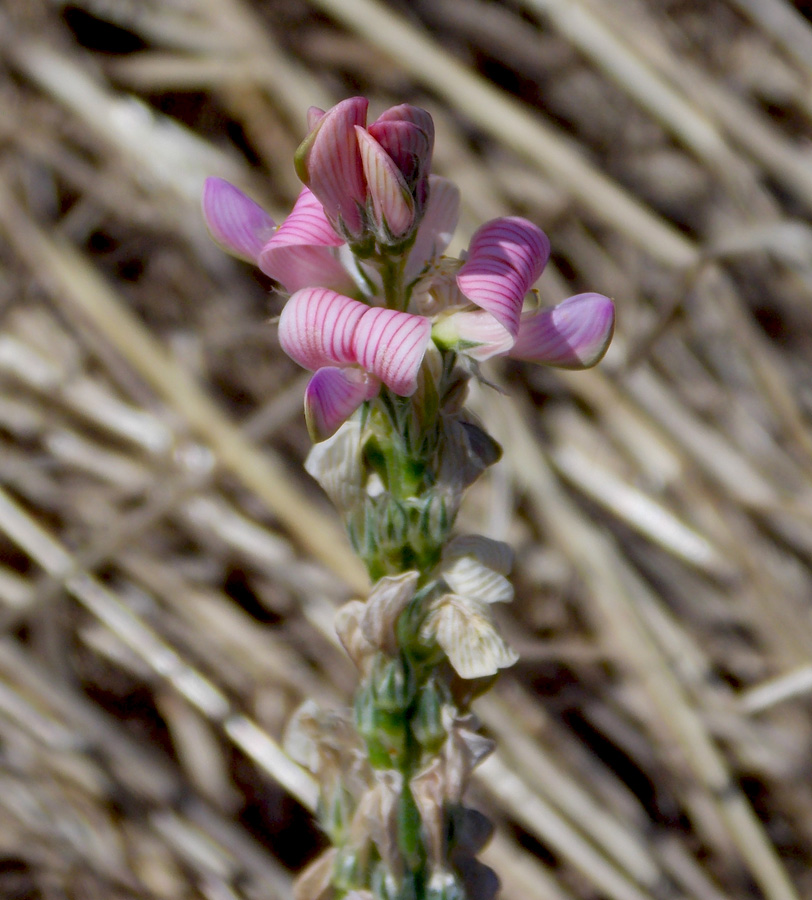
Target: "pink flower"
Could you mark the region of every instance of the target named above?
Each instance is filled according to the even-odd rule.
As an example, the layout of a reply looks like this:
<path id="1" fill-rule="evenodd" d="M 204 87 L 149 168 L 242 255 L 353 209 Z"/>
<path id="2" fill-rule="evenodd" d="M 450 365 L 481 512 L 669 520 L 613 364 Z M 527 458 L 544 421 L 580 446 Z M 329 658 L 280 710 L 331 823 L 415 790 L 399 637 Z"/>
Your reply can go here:
<path id="1" fill-rule="evenodd" d="M 388 109 L 371 126 L 365 127 L 368 102 L 365 98 L 355 97 L 341 102 L 325 113 L 313 108 L 308 115 L 313 128 L 296 153 L 296 169 L 301 179 L 315 194 L 335 228 L 351 245 L 366 244 L 372 237 L 384 246 L 395 246 L 405 243 L 412 235 L 423 214 L 428 197 L 430 164 L 434 138 L 433 121 L 425 110 L 405 104 Z"/>
<path id="2" fill-rule="evenodd" d="M 417 376 L 430 339 L 431 323 L 424 317 L 381 307 L 372 307 L 325 288 L 305 288 L 295 293 L 286 304 L 279 322 L 279 339 L 283 350 L 300 365 L 315 372 L 307 387 L 305 398 L 305 413 L 311 433 L 318 441 L 328 436 L 365 401 L 375 396 L 383 384 L 400 396 L 410 396 L 417 389 Z"/>
<path id="3" fill-rule="evenodd" d="M 537 226 L 521 217 L 495 219 L 480 228 L 472 239 L 467 260 L 456 274 L 455 290 L 449 291 L 446 285 L 445 315 L 439 315 L 432 335 L 439 345 L 452 348 L 480 362 L 499 355 L 564 368 L 582 369 L 596 364 L 604 355 L 614 331 L 614 305 L 608 297 L 593 293 L 575 295 L 552 308 L 522 314 L 524 298 L 545 267 L 550 251 L 548 238 Z M 472 303 L 477 309 L 465 308 Z"/>

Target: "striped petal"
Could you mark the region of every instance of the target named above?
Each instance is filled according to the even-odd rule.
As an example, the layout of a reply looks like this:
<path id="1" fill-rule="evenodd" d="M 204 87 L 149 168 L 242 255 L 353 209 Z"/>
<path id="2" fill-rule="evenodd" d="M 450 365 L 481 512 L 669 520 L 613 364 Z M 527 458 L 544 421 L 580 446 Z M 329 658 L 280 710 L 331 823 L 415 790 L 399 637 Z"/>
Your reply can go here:
<path id="1" fill-rule="evenodd" d="M 424 109 L 406 104 L 402 104 L 386 110 L 367 130 L 385 150 L 409 184 L 413 185 L 430 167 L 434 141 L 434 125 L 431 115 Z"/>
<path id="2" fill-rule="evenodd" d="M 205 180 L 202 201 L 203 215 L 213 239 L 227 252 L 247 261 L 256 262 L 261 249 L 274 233 L 275 224 L 272 218 L 256 203 L 228 182 L 219 178 L 212 177 Z"/>
<path id="3" fill-rule="evenodd" d="M 424 317 L 379 307 L 368 308 L 356 327 L 353 337 L 353 349 L 356 361 L 366 370 L 372 373 L 399 396 L 411 396 L 417 389 L 417 376 L 430 339 L 431 323 Z"/>
<path id="4" fill-rule="evenodd" d="M 318 442 L 330 437 L 349 416 L 364 402 L 375 396 L 380 388 L 380 382 L 372 376 L 356 367 L 339 368 L 335 367 L 324 367 L 317 370 L 310 380 L 306 389 L 304 401 L 307 426 L 313 441 Z"/>
<path id="5" fill-rule="evenodd" d="M 290 214 L 267 242 L 259 254 L 258 264 L 262 271 L 282 284 L 287 291 L 292 292 L 305 287 L 318 285 L 345 292 L 354 290 L 354 282 L 336 257 L 333 249 L 343 244 L 343 240 L 335 231 L 328 220 L 321 204 L 308 188 L 303 188 Z"/>
<path id="6" fill-rule="evenodd" d="M 614 304 L 608 297 L 594 293 L 585 293 L 571 297 L 554 307 L 523 316 L 516 342 L 507 355 L 517 359 L 569 369 L 583 369 L 595 365 L 605 354 L 614 332 L 615 316 Z"/>
<path id="7" fill-rule="evenodd" d="M 426 110 L 403 103 L 386 111 L 367 130 L 378 142 L 393 161 L 403 176 L 415 201 L 417 219 L 421 217 L 429 195 L 428 181 L 434 142 L 434 124 L 431 116 Z"/>
<path id="8" fill-rule="evenodd" d="M 328 217 L 341 232 L 352 238 L 360 237 L 364 230 L 363 210 L 366 202 L 366 188 L 360 152 L 354 126 L 364 126 L 368 104 L 366 98 L 354 97 L 340 102 L 319 118 L 314 128 L 297 151 L 295 159 L 296 170 L 303 183 L 310 188 L 322 204 Z"/>
<path id="9" fill-rule="evenodd" d="M 420 635 L 433 636 L 445 652 L 451 664 L 459 676 L 466 679 L 482 678 L 495 675 L 499 669 L 509 667 L 517 661 L 518 656 L 505 642 L 494 625 L 487 605 L 471 599 L 449 594 L 441 598 L 433 610 L 428 614 Z"/>
<path id="10" fill-rule="evenodd" d="M 491 314 L 514 338 L 517 334 L 524 296 L 542 272 L 550 253 L 550 244 L 545 234 L 531 222 L 516 216 L 494 220 L 485 224 L 475 233 L 470 246 L 468 259 L 457 274 L 457 282 L 460 289 L 468 299 Z"/>
<path id="11" fill-rule="evenodd" d="M 403 176 L 391 158 L 376 140 L 363 128 L 356 126 L 356 132 L 363 168 L 378 234 L 385 239 L 405 237 L 413 227 L 415 216 L 414 202 Z"/>
<path id="12" fill-rule="evenodd" d="M 350 365 L 356 362 L 354 338 L 356 328 L 369 307 L 329 289 L 312 287 L 300 290 L 293 294 L 283 309 L 279 324 L 279 340 L 284 351 L 305 369 L 316 370 L 324 366 Z"/>
<path id="13" fill-rule="evenodd" d="M 420 273 L 428 262 L 441 255 L 451 242 L 459 217 L 460 191 L 451 181 L 440 176 L 432 175 L 428 179 L 429 195 L 424 214 L 417 229 L 416 237 L 405 267 L 405 280 L 410 281 Z"/>
<path id="14" fill-rule="evenodd" d="M 512 601 L 514 594 L 513 588 L 507 577 L 489 567 L 472 555 L 465 555 L 443 564 L 442 577 L 454 594 L 489 604 Z"/>

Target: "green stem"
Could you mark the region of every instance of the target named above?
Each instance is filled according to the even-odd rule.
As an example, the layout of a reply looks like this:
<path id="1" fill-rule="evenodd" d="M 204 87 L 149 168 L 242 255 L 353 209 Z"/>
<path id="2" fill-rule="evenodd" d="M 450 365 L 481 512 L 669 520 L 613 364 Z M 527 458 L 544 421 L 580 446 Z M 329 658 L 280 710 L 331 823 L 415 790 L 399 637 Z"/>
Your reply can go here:
<path id="1" fill-rule="evenodd" d="M 381 259 L 380 269 L 384 291 L 385 305 L 389 308 L 405 312 L 407 303 L 404 281 L 404 274 L 406 257 L 405 253 L 394 256 L 384 255 Z"/>

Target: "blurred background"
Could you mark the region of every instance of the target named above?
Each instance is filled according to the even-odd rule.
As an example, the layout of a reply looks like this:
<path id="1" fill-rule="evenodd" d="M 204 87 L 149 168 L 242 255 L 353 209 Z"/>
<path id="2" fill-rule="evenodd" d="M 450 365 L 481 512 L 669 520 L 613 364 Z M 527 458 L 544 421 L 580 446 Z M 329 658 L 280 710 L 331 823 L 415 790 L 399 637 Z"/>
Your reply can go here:
<path id="1" fill-rule="evenodd" d="M 436 171 L 458 181 L 464 201 L 457 248 L 485 219 L 514 212 L 536 221 L 551 237 L 554 256 L 538 287 L 546 304 L 589 289 L 616 300 L 619 331 L 599 369 L 572 374 L 515 365 L 490 370 L 510 393 L 478 389 L 471 404 L 505 446 L 505 457 L 471 492 L 459 525 L 514 544 L 516 598 L 499 623 L 522 658 L 476 712 L 501 749 L 480 771 L 470 799 L 498 825 L 484 859 L 499 871 L 508 900 L 649 900 L 812 897 L 812 229 L 812 6 L 783 0 L 132 0 L 1 0 L 0 5 L 0 896 L 6 900 L 287 899 L 294 875 L 323 845 L 308 811 L 313 786 L 279 749 L 286 721 L 305 697 L 338 707 L 350 698 L 356 675 L 332 635 L 333 610 L 365 587 L 336 517 L 301 465 L 308 448 L 301 404 L 305 376 L 278 349 L 273 321 L 283 302 L 263 275 L 221 253 L 207 238 L 198 208 L 203 178 L 216 174 L 237 183 L 281 219 L 299 190 L 291 155 L 305 132 L 305 111 L 358 93 L 370 96 L 373 115 L 404 100 L 430 109 L 437 126 Z"/>

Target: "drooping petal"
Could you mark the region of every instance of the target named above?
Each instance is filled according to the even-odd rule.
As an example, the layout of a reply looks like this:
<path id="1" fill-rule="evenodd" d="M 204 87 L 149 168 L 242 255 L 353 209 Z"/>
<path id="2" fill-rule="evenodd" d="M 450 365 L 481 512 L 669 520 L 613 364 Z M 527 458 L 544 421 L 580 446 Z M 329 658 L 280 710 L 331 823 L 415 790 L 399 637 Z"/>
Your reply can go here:
<path id="1" fill-rule="evenodd" d="M 411 570 L 399 575 L 383 577 L 376 582 L 364 606 L 364 612 L 361 622 L 361 628 L 365 636 L 376 648 L 390 655 L 395 655 L 398 651 L 397 625 L 400 615 L 414 596 L 419 577 L 419 572 Z"/>
<path id="2" fill-rule="evenodd" d="M 454 593 L 489 604 L 510 601 L 514 594 L 512 586 L 506 576 L 510 573 L 513 562 L 513 550 L 508 544 L 479 535 L 469 534 L 456 536 L 443 548 L 441 571 L 442 577 Z"/>
<path id="3" fill-rule="evenodd" d="M 430 339 L 431 323 L 424 317 L 385 308 L 366 308 L 364 316 L 356 326 L 353 336 L 353 349 L 357 363 L 376 376 L 399 396 L 411 396 L 417 388 L 417 376 Z"/>
<path id="4" fill-rule="evenodd" d="M 465 555 L 444 563 L 442 570 L 442 577 L 455 594 L 489 604 L 510 602 L 514 595 L 513 587 L 505 576 L 492 569 L 472 555 Z"/>
<path id="5" fill-rule="evenodd" d="M 350 365 L 356 362 L 354 336 L 357 325 L 369 309 L 366 305 L 326 288 L 311 287 L 300 290 L 293 294 L 285 306 L 279 321 L 279 339 L 283 350 L 295 361 L 305 368 L 315 370 L 325 366 Z"/>
<path id="6" fill-rule="evenodd" d="M 595 293 L 585 293 L 571 297 L 554 307 L 523 316 L 516 342 L 508 352 L 509 356 L 517 359 L 569 369 L 583 369 L 595 365 L 604 355 L 614 333 L 615 315 L 614 304 L 608 297 Z"/>
<path id="7" fill-rule="evenodd" d="M 296 170 L 304 184 L 310 188 L 322 204 L 329 219 L 351 237 L 359 237 L 363 232 L 364 225 L 362 212 L 366 201 L 366 187 L 360 153 L 354 126 L 364 127 L 368 105 L 366 98 L 352 97 L 339 103 L 319 118 L 313 130 L 298 149 L 295 158 Z"/>
<path id="8" fill-rule="evenodd" d="M 261 207 L 230 183 L 220 178 L 211 177 L 205 180 L 202 199 L 203 215 L 212 237 L 224 250 L 246 261 L 255 262 L 263 246 L 274 234 L 275 222 Z"/>
<path id="9" fill-rule="evenodd" d="M 466 679 L 489 677 L 496 674 L 499 669 L 513 665 L 519 657 L 506 643 L 496 629 L 487 606 L 475 600 L 448 593 L 442 597 L 427 617 L 420 634 L 432 635 L 445 652 L 451 664 L 459 676 Z"/>
<path id="10" fill-rule="evenodd" d="M 459 219 L 460 191 L 451 181 L 440 176 L 432 175 L 428 178 L 429 196 L 423 217 L 418 226 L 415 241 L 410 252 L 405 269 L 405 280 L 410 281 L 422 271 L 426 264 L 443 253 L 451 241 Z"/>
<path id="11" fill-rule="evenodd" d="M 352 292 L 355 287 L 354 282 L 337 258 L 333 249 L 343 244 L 343 240 L 335 231 L 328 220 L 321 204 L 308 188 L 303 188 L 291 212 L 261 250 L 257 262 L 262 271 L 282 284 L 287 291 L 293 292 L 304 287 L 315 286 L 329 287 L 341 292 Z"/>
<path id="12" fill-rule="evenodd" d="M 372 204 L 375 221 L 379 235 L 384 236 L 388 234 L 395 238 L 405 237 L 412 228 L 415 218 L 414 201 L 411 196 L 403 176 L 391 158 L 376 140 L 365 129 L 355 126 L 368 191 Z"/>
<path id="13" fill-rule="evenodd" d="M 479 228 L 471 242 L 468 259 L 457 275 L 457 284 L 465 296 L 474 303 L 491 314 L 514 338 L 517 334 L 524 296 L 541 273 L 549 257 L 550 247 L 548 238 L 536 225 L 518 216 L 492 220 Z"/>
<path id="14" fill-rule="evenodd" d="M 339 427 L 363 402 L 375 396 L 380 388 L 380 381 L 357 367 L 322 367 L 316 371 L 306 387 L 304 402 L 306 422 L 313 442 L 321 441 L 331 436 Z"/>
<path id="15" fill-rule="evenodd" d="M 365 475 L 363 469 L 361 457 L 361 432 L 360 423 L 354 420 L 347 422 L 330 438 L 314 445 L 309 452 L 304 465 L 305 469 L 319 484 L 339 511 L 347 512 L 363 500 Z"/>

